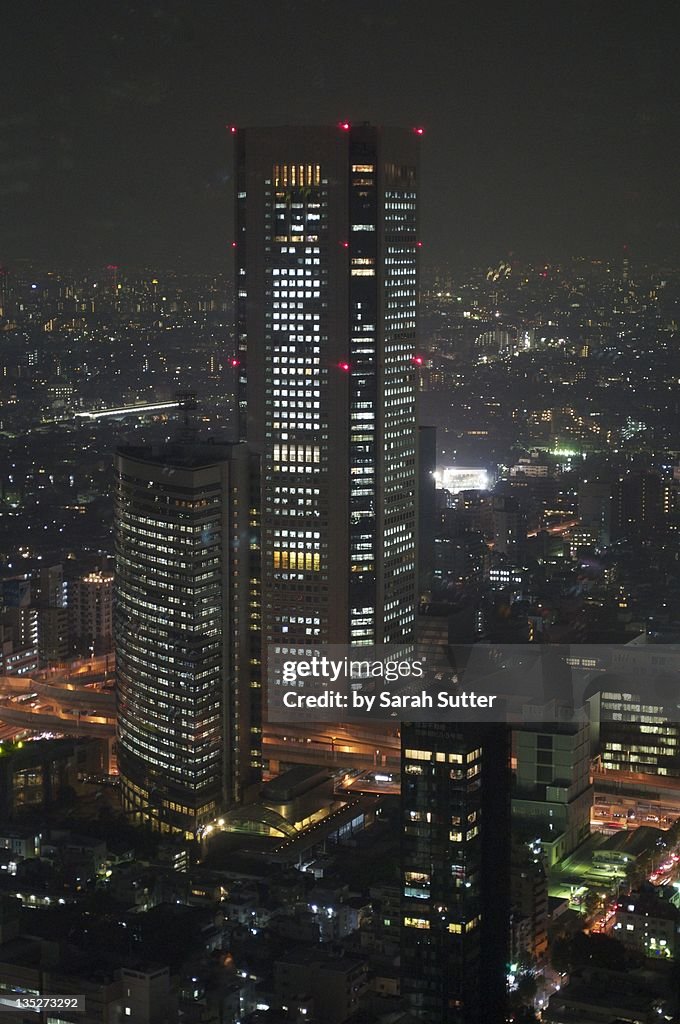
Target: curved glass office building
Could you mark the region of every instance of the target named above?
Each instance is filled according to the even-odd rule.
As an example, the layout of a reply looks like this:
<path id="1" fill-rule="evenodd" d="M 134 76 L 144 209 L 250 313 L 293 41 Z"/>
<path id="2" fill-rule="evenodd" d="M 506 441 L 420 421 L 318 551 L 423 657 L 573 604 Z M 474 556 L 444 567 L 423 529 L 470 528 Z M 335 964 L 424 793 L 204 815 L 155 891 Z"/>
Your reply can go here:
<path id="1" fill-rule="evenodd" d="M 115 635 L 118 713 L 118 749 L 123 805 L 134 821 L 149 823 L 157 831 L 193 836 L 222 809 L 234 803 L 259 766 L 260 704 L 257 603 L 250 591 L 257 577 L 259 554 L 256 513 L 249 496 L 257 479 L 254 464 L 243 446 L 190 443 L 147 448 L 121 448 L 116 454 L 116 596 Z"/>

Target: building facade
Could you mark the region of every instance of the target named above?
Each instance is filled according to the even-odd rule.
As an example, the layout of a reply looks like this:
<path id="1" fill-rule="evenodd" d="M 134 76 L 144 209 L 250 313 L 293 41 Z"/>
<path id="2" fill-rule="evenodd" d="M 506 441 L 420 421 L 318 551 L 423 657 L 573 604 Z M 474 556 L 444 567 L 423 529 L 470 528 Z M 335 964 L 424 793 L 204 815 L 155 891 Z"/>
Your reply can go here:
<path id="1" fill-rule="evenodd" d="M 219 811 L 235 802 L 260 767 L 259 600 L 258 596 L 259 544 L 256 508 L 252 500 L 258 484 L 256 465 L 243 446 L 195 444 L 171 444 L 157 448 L 122 448 L 116 453 L 116 595 L 115 638 L 119 758 L 123 806 L 134 820 L 145 821 L 161 832 L 195 835 Z"/>
<path id="2" fill-rule="evenodd" d="M 500 1024 L 505 1021 L 505 979 L 509 953 L 510 889 L 509 753 L 507 729 L 503 726 L 458 725 L 451 723 L 423 723 L 402 725 L 402 930 L 401 953 L 402 993 L 415 1016 L 429 1024 Z"/>
<path id="3" fill-rule="evenodd" d="M 622 896 L 617 904 L 616 912 L 612 928 L 612 935 L 628 948 L 640 952 L 646 956 L 662 959 L 677 959 L 680 942 L 680 911 L 674 903 L 658 895 L 656 889 L 650 886 L 645 891 L 632 893 Z"/>
<path id="4" fill-rule="evenodd" d="M 263 640 L 272 643 L 397 643 L 413 639 L 416 601 L 416 330 L 418 241 L 416 191 L 418 133 L 344 124 L 335 127 L 250 129 L 236 132 L 237 171 L 236 256 L 239 410 L 241 436 L 262 456 Z"/>
<path id="5" fill-rule="evenodd" d="M 514 734 L 516 769 L 512 805 L 513 816 L 526 838 L 539 840 L 549 869 L 571 854 L 589 836 L 591 812 L 594 800 L 594 790 L 590 775 L 591 748 L 589 723 L 585 721 L 571 721 L 568 710 L 562 720 L 526 724 Z"/>
<path id="6" fill-rule="evenodd" d="M 76 580 L 69 588 L 69 606 L 75 650 L 80 654 L 97 656 L 109 653 L 112 649 L 113 637 L 113 608 L 114 576 L 111 572 L 93 571 Z"/>

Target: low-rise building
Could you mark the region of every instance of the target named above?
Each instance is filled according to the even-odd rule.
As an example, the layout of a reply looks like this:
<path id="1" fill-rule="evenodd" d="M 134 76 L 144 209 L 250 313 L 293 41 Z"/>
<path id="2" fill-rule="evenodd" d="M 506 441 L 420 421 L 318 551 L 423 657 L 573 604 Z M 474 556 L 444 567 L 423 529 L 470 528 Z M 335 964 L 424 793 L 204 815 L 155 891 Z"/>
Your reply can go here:
<path id="1" fill-rule="evenodd" d="M 322 1024 L 341 1024 L 358 1011 L 361 1000 L 367 990 L 367 964 L 365 960 L 330 955 L 315 951 L 311 956 L 308 950 L 290 953 L 275 963 L 275 992 L 281 1005 L 291 1011 L 298 1006 L 305 1006 Z"/>
<path id="2" fill-rule="evenodd" d="M 662 898 L 651 886 L 642 892 L 632 893 L 621 898 L 617 905 L 612 934 L 627 947 L 643 953 L 647 956 L 666 959 L 675 959 L 680 949 L 680 910 L 667 899 Z"/>
<path id="3" fill-rule="evenodd" d="M 641 826 L 634 830 L 621 830 L 609 836 L 599 847 L 594 850 L 592 859 L 594 867 L 607 868 L 624 872 L 642 858 L 653 853 L 664 840 L 663 831 L 649 826 Z"/>
<path id="4" fill-rule="evenodd" d="M 664 1002 L 659 992 L 658 983 L 653 983 L 632 973 L 622 974 L 618 972 L 601 970 L 597 971 L 584 971 L 582 975 L 572 976 L 569 983 L 551 996 L 548 1007 L 543 1011 L 542 1020 L 548 1024 L 652 1024 L 663 1019 Z"/>

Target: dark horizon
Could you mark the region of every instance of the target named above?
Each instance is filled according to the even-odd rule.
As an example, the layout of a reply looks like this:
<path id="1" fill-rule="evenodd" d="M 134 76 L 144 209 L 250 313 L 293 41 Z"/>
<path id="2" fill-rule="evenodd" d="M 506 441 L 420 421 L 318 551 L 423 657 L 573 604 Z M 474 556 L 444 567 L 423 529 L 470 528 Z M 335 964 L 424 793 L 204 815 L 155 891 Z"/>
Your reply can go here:
<path id="1" fill-rule="evenodd" d="M 641 21 L 637 9 L 609 3 L 487 5 L 479 8 L 430 0 L 417 8 L 403 1 L 337 5 L 296 0 L 269 8 L 243 3 L 195 7 L 177 0 L 138 6 L 131 2 L 88 8 L 68 1 L 28 19 L 26 6 L 7 10 L 2 21 L 5 49 L 0 76 L 4 98 L 0 144 L 0 263 L 15 260 L 122 264 L 230 262 L 232 166 L 230 124 L 334 123 L 342 119 L 423 126 L 421 218 L 425 262 L 486 263 L 514 254 L 558 259 L 577 254 L 616 258 L 627 243 L 632 257 L 665 260 L 680 253 L 680 217 L 673 173 L 680 154 L 680 130 L 675 112 L 680 98 L 667 7 L 652 2 Z"/>

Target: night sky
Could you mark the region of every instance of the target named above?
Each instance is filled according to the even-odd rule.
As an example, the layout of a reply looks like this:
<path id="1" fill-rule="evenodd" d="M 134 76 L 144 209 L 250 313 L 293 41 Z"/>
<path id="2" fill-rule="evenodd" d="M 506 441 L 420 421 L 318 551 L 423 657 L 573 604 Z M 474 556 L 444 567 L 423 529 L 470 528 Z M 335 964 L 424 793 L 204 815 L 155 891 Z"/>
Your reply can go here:
<path id="1" fill-rule="evenodd" d="M 211 266 L 227 256 L 231 230 L 231 144 L 226 124 L 335 123 L 340 119 L 423 126 L 422 225 L 428 260 L 493 261 L 509 255 L 558 258 L 571 253 L 615 257 L 627 242 L 634 257 L 673 257 L 680 251 L 680 81 L 678 9 L 674 3 L 595 0 L 495 3 L 426 0 L 145 0 L 79 0 L 15 0 L 4 5 L 0 26 L 0 264 L 23 258 L 60 264 L 93 262 Z"/>

